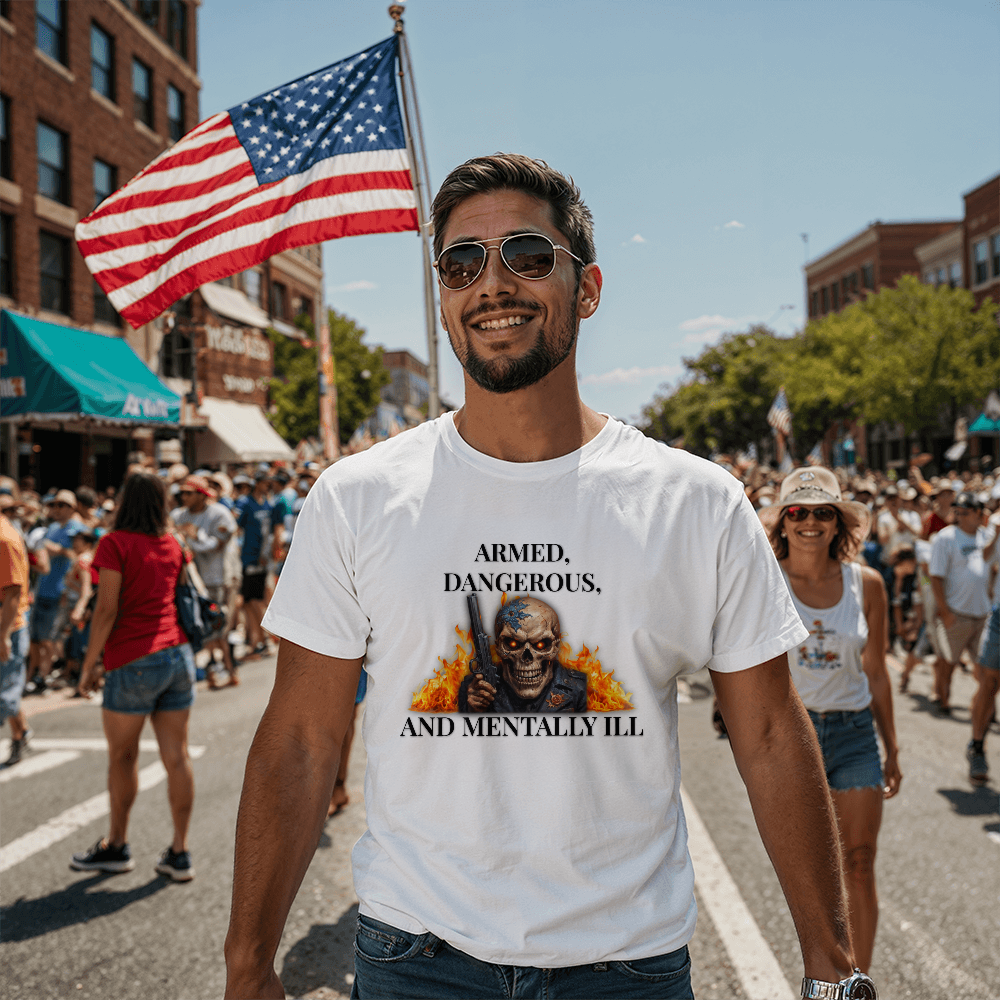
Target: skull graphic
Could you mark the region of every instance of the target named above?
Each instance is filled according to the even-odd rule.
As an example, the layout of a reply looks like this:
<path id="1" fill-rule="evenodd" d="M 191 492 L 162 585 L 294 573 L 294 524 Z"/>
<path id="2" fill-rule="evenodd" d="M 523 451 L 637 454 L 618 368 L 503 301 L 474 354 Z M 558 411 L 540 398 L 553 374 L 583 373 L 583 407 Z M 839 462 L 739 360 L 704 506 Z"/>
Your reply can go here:
<path id="1" fill-rule="evenodd" d="M 530 701 L 537 699 L 552 680 L 557 662 L 560 638 L 559 620 L 555 611 L 542 601 L 528 597 L 511 600 L 501 607 L 495 621 L 496 645 L 501 658 L 503 678 L 521 700 Z"/>

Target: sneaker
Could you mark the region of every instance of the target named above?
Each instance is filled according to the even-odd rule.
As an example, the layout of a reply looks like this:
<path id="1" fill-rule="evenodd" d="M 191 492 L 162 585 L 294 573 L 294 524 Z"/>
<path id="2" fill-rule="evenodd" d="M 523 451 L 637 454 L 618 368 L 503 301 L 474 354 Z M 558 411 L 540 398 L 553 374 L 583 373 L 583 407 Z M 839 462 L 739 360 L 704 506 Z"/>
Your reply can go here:
<path id="1" fill-rule="evenodd" d="M 33 735 L 33 730 L 27 729 L 22 737 L 18 739 L 11 739 L 11 745 L 10 754 L 4 766 L 9 767 L 19 763 L 25 750 L 27 749 L 29 741 Z"/>
<path id="2" fill-rule="evenodd" d="M 132 870 L 134 866 L 128 843 L 114 848 L 102 838 L 97 841 L 89 851 L 73 855 L 70 862 L 71 869 L 79 871 L 102 871 L 110 873 L 122 873 Z"/>
<path id="3" fill-rule="evenodd" d="M 192 880 L 195 874 L 189 850 L 175 853 L 172 848 L 168 847 L 161 856 L 160 860 L 155 867 L 156 872 L 167 877 L 176 882 L 186 882 Z"/>
<path id="4" fill-rule="evenodd" d="M 969 742 L 966 753 L 970 765 L 969 770 L 969 778 L 971 783 L 975 785 L 982 785 L 986 783 L 988 776 L 988 767 L 983 748 L 982 743 Z"/>

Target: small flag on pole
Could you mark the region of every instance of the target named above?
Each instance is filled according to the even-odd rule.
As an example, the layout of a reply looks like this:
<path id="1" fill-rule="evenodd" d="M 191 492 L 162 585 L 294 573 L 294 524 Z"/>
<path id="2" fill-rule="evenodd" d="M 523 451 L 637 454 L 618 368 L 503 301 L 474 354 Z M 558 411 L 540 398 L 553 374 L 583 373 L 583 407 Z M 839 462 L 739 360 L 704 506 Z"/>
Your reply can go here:
<path id="1" fill-rule="evenodd" d="M 807 464 L 811 466 L 820 466 L 823 464 L 822 441 L 818 441 L 814 447 L 809 453 L 806 458 Z"/>
<path id="2" fill-rule="evenodd" d="M 786 437 L 792 436 L 792 416 L 783 386 L 779 391 L 767 415 L 767 423 Z"/>
<path id="3" fill-rule="evenodd" d="M 250 268 L 283 250 L 345 236 L 418 229 L 416 203 L 396 87 L 397 37 L 393 36 L 361 52 L 210 117 L 174 144 L 76 226 L 75 236 L 85 262 L 117 311 L 134 327 L 143 325 L 197 286 Z"/>

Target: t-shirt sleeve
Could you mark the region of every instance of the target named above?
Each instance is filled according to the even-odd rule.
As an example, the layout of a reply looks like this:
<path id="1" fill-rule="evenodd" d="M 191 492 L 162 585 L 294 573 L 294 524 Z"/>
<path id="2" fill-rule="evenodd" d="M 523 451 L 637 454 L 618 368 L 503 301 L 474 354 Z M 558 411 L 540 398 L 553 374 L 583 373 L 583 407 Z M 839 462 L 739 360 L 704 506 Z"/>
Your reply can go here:
<path id="1" fill-rule="evenodd" d="M 334 478 L 327 477 L 315 485 L 306 498 L 296 524 L 290 549 L 263 622 L 264 629 L 318 653 L 352 660 L 365 654 L 371 624 L 359 601 L 355 581 L 356 538 L 339 503 Z"/>
<path id="2" fill-rule="evenodd" d="M 101 537 L 92 564 L 95 569 L 106 568 L 121 573 L 123 572 L 123 555 L 113 533 Z"/>
<path id="3" fill-rule="evenodd" d="M 25 590 L 29 584 L 25 574 L 26 558 L 20 557 L 14 542 L 5 538 L 0 541 L 0 589 L 16 585 Z"/>
<path id="4" fill-rule="evenodd" d="M 713 655 L 707 665 L 715 671 L 733 672 L 749 668 L 785 653 L 806 639 L 809 635 L 793 605 L 787 586 L 762 525 L 748 500 L 743 495 L 733 512 L 717 551 L 717 574 L 716 615 L 713 627 Z"/>
<path id="5" fill-rule="evenodd" d="M 947 576 L 948 566 L 948 551 L 947 538 L 942 531 L 935 535 L 931 542 L 931 551 L 929 567 L 931 576 L 943 577 Z"/>

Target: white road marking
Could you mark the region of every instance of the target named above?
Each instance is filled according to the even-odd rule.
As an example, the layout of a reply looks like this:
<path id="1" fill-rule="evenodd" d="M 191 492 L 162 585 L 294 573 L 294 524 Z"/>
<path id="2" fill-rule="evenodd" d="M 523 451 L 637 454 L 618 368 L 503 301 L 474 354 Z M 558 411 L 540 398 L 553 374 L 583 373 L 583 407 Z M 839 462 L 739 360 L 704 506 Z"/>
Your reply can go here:
<path id="1" fill-rule="evenodd" d="M 28 753 L 32 750 L 68 750 L 91 751 L 104 751 L 108 748 L 106 738 L 49 738 L 39 737 L 30 739 L 28 746 Z M 139 745 L 140 751 L 158 751 L 158 745 L 155 739 L 141 739 Z M 4 754 L 9 752 L 10 739 L 2 739 L 0 743 L 0 753 Z"/>
<path id="2" fill-rule="evenodd" d="M 987 831 L 987 835 L 989 839 L 998 844 L 1000 844 L 1000 833 L 993 831 Z"/>
<path id="3" fill-rule="evenodd" d="M 748 1000 L 794 1000 L 795 996 L 786 979 L 781 967 L 760 931 L 686 790 L 682 786 L 681 793 L 688 830 L 688 846 L 695 869 L 696 886 L 741 981 Z"/>
<path id="4" fill-rule="evenodd" d="M 110 810 L 109 795 L 105 791 L 67 810 L 28 833 L 0 848 L 0 874 L 28 858 L 73 834 L 79 829 L 106 815 Z M 139 792 L 145 791 L 165 780 L 166 772 L 161 761 L 157 761 L 139 771 Z M 205 752 L 205 746 L 191 746 L 188 751 L 192 759 L 200 758 Z"/>
<path id="5" fill-rule="evenodd" d="M 26 756 L 18 765 L 0 770 L 0 784 L 16 779 L 25 778 L 76 759 L 81 756 L 81 752 L 76 750 L 51 750 L 35 756 Z"/>

